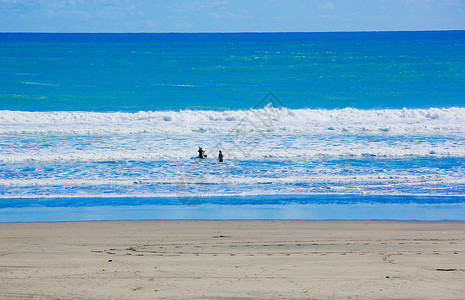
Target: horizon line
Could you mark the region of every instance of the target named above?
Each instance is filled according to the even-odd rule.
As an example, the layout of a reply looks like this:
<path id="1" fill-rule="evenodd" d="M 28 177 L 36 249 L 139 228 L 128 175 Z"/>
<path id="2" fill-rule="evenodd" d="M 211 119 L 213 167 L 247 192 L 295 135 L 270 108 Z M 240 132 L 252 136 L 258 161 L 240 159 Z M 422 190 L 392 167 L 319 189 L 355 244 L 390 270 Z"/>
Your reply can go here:
<path id="1" fill-rule="evenodd" d="M 444 32 L 461 31 L 465 31 L 465 29 L 432 29 L 430 30 L 375 30 L 341 31 L 275 31 L 244 31 L 230 32 L 226 31 L 224 32 L 220 31 L 196 32 L 171 31 L 163 32 L 147 32 L 143 31 L 137 32 L 58 32 L 36 31 L 0 31 L 0 34 L 275 34 L 298 33 L 377 33 L 400 32 L 398 33 L 407 32 Z"/>

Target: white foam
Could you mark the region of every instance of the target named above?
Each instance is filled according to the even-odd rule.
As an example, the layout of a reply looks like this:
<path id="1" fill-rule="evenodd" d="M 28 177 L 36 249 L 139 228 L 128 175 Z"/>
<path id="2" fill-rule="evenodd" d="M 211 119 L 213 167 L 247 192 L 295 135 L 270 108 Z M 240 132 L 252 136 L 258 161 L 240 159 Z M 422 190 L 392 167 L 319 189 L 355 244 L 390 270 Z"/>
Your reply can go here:
<path id="1" fill-rule="evenodd" d="M 33 85 L 48 86 L 58 86 L 60 85 L 54 84 L 45 83 L 35 82 L 21 82 L 24 84 L 29 85 Z"/>
<path id="2" fill-rule="evenodd" d="M 465 108 L 381 110 L 359 110 L 350 108 L 337 110 L 316 110 L 306 109 L 290 110 L 267 107 L 259 110 L 233 111 L 167 111 L 127 113 L 63 112 L 44 112 L 0 111 L 0 162 L 55 161 L 133 161 L 187 160 L 196 154 L 197 146 L 204 146 L 210 157 L 222 149 L 227 160 L 296 159 L 327 157 L 465 157 Z"/>
<path id="3" fill-rule="evenodd" d="M 403 196 L 424 197 L 428 198 L 433 197 L 444 197 L 465 198 L 465 195 L 461 194 L 446 194 L 430 192 L 424 193 L 395 192 L 389 191 L 344 191 L 346 192 L 333 191 L 323 192 L 325 191 L 298 192 L 290 191 L 292 192 L 260 191 L 254 191 L 252 192 L 230 193 L 219 193 L 197 194 L 195 193 L 182 195 L 178 193 L 133 193 L 129 194 L 113 193 L 100 194 L 82 193 L 74 195 L 66 194 L 48 194 L 44 195 L 30 194 L 26 194 L 11 196 L 0 195 L 0 199 L 84 199 L 88 198 L 103 199 L 109 199 L 113 198 L 120 199 L 127 198 L 131 199 L 144 198 L 178 198 L 182 204 L 182 198 L 187 198 L 194 199 L 192 205 L 198 205 L 208 203 L 208 198 L 213 197 L 221 197 L 225 198 L 232 197 L 271 196 L 324 196 L 328 195 L 345 196 L 355 195 L 362 196 Z M 189 205 L 189 200 L 187 200 L 187 205 Z M 290 204 L 283 204 L 286 205 L 291 205 L 292 201 Z"/>
<path id="4" fill-rule="evenodd" d="M 326 133 L 330 132 L 347 133 L 356 133 L 365 132 L 385 134 L 398 134 L 452 132 L 465 132 L 465 108 L 394 109 L 376 110 L 364 110 L 349 108 L 332 110 L 310 109 L 300 109 L 292 110 L 267 107 L 262 109 L 254 110 L 218 111 L 193 110 L 173 111 L 157 111 L 132 113 L 116 112 L 109 113 L 89 112 L 36 112 L 14 111 L 0 111 L 0 134 L 93 134 L 97 135 L 106 134 L 140 134 L 146 133 L 157 134 L 216 133 L 225 134 L 237 132 L 298 133 Z"/>
<path id="5" fill-rule="evenodd" d="M 465 157 L 465 147 L 458 147 L 454 149 L 437 149 L 433 151 L 428 148 L 422 148 L 422 145 L 418 145 L 413 149 L 404 149 L 400 147 L 395 147 L 385 148 L 382 146 L 367 146 L 364 148 L 338 146 L 336 147 L 320 145 L 320 149 L 310 150 L 306 149 L 280 150 L 265 149 L 259 146 L 251 152 L 243 153 L 239 152 L 235 153 L 231 153 L 223 149 L 226 161 L 247 160 L 262 160 L 311 159 L 329 157 L 339 157 L 343 158 L 352 157 L 368 157 L 391 158 L 414 157 Z M 189 160 L 195 155 L 196 148 L 182 150 L 176 149 L 164 150 L 162 149 L 154 152 L 136 151 L 100 150 L 101 149 L 87 150 L 66 150 L 54 148 L 50 151 L 37 151 L 31 150 L 20 153 L 4 153 L 0 154 L 0 162 L 53 162 L 94 161 L 98 162 L 113 161 L 181 161 Z M 215 153 L 209 152 L 212 157 L 205 160 L 207 162 L 216 160 Z"/>
<path id="6" fill-rule="evenodd" d="M 215 174 L 211 175 L 182 176 L 157 178 L 129 178 L 107 179 L 63 179 L 57 178 L 35 179 L 0 179 L 0 186 L 17 187 L 44 186 L 101 186 L 105 185 L 120 186 L 125 186 L 163 184 L 187 185 L 204 184 L 283 184 L 287 185 L 290 184 L 307 183 L 312 184 L 316 183 L 337 184 L 369 184 L 371 188 L 377 185 L 385 187 L 391 184 L 414 185 L 457 184 L 465 184 L 465 178 L 456 176 L 431 174 L 423 175 L 390 175 L 376 174 L 354 175 L 323 175 L 303 176 L 292 176 L 275 178 L 271 177 L 240 177 L 222 176 Z M 338 189 L 333 186 L 332 189 Z"/>
<path id="7" fill-rule="evenodd" d="M 447 139 L 436 141 L 418 141 L 414 139 L 406 141 L 370 141 L 354 139 L 350 140 L 334 137 L 330 139 L 323 139 L 312 136 L 313 140 L 309 140 L 306 136 L 288 140 L 284 137 L 278 135 L 259 141 L 255 144 L 245 142 L 241 144 L 237 141 L 224 141 L 218 144 L 222 137 L 214 135 L 207 138 L 197 139 L 184 136 L 182 141 L 175 139 L 166 139 L 161 142 L 157 140 L 119 137 L 116 142 L 113 138 L 108 140 L 89 140 L 81 139 L 77 141 L 62 139 L 56 142 L 49 139 L 42 139 L 35 141 L 16 139 L 10 139 L 11 148 L 4 143 L 0 152 L 0 162 L 27 162 L 94 161 L 188 161 L 196 155 L 197 145 L 204 145 L 209 157 L 206 162 L 213 161 L 218 150 L 222 150 L 225 156 L 226 162 L 240 160 L 262 160 L 311 159 L 329 157 L 377 157 L 384 158 L 407 157 L 465 157 L 465 139 L 454 141 Z M 40 145 L 46 143 L 53 144 L 53 146 L 40 148 Z"/>

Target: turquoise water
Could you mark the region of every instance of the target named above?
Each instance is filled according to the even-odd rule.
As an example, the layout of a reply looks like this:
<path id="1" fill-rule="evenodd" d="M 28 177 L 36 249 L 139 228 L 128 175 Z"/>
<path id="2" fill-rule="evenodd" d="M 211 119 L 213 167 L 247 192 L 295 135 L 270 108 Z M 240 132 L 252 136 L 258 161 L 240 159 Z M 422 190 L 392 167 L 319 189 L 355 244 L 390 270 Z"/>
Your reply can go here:
<path id="1" fill-rule="evenodd" d="M 441 32 L 309 33 L 217 34 L 0 34 L 0 221 L 46 221 L 104 219 L 154 219 L 227 218 L 364 219 L 464 220 L 465 213 L 465 31 Z M 199 145 L 208 151 L 208 160 L 195 159 Z M 225 162 L 221 164 L 215 160 L 219 149 L 225 153 Z"/>
<path id="2" fill-rule="evenodd" d="M 314 33 L 234 34 L 0 34 L 0 110 L 52 111 L 120 111 L 202 109 L 250 109 L 267 93 L 272 91 L 290 108 L 321 108 L 332 109 L 350 107 L 363 109 L 384 108 L 419 108 L 463 106 L 465 94 L 465 31 L 445 32 Z"/>

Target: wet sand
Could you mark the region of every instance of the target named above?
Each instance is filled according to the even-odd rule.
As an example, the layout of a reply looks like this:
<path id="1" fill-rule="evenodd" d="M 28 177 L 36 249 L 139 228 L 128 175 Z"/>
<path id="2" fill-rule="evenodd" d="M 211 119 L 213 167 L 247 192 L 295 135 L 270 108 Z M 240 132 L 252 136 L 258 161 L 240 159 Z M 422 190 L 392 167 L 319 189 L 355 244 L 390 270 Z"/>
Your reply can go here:
<path id="1" fill-rule="evenodd" d="M 465 299 L 465 222 L 294 221 L 123 221 L 119 222 L 31 223 L 0 223 L 0 299 L 313 299 L 383 299 Z"/>

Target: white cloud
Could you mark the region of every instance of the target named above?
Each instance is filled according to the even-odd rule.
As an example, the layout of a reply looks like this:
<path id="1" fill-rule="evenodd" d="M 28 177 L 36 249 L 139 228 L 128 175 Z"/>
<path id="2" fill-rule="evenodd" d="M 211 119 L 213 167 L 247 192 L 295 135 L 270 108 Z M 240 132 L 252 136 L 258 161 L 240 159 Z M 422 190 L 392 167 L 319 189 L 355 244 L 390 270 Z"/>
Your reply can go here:
<path id="1" fill-rule="evenodd" d="M 181 2 L 173 1 L 172 4 L 172 10 L 183 12 L 188 11 L 197 11 L 209 9 L 214 9 L 223 8 L 231 3 L 228 1 L 206 0 L 208 1 L 186 1 L 188 2 L 180 1 Z"/>
<path id="2" fill-rule="evenodd" d="M 220 19 L 221 17 L 221 15 L 215 12 L 212 12 L 208 13 L 208 16 L 214 19 Z"/>
<path id="3" fill-rule="evenodd" d="M 335 8 L 334 4 L 330 1 L 323 3 L 319 5 L 318 4 L 318 9 L 327 10 L 333 10 Z"/>

